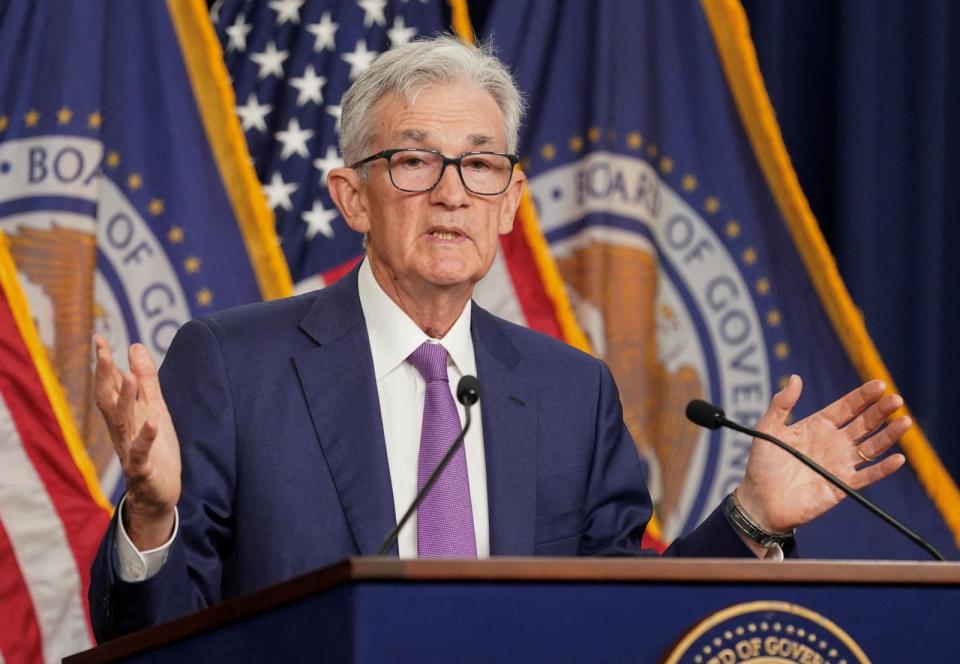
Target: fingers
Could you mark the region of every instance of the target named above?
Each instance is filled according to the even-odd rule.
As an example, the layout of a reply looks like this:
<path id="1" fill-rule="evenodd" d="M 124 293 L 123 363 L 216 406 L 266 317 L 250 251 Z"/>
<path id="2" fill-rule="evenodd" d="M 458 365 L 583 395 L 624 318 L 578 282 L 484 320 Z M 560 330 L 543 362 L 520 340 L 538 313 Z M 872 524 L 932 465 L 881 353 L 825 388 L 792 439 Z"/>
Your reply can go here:
<path id="1" fill-rule="evenodd" d="M 121 388 L 112 412 L 106 419 L 115 447 L 122 457 L 124 452 L 120 447 L 124 447 L 129 438 L 135 436 L 136 426 L 136 400 L 138 388 L 137 380 L 131 373 L 124 373 L 121 379 Z"/>
<path id="2" fill-rule="evenodd" d="M 142 344 L 137 343 L 131 346 L 128 353 L 129 362 L 132 373 L 137 379 L 141 395 L 146 404 L 161 402 L 162 398 L 157 371 L 156 363 L 147 348 Z"/>
<path id="3" fill-rule="evenodd" d="M 849 422 L 880 398 L 886 388 L 886 384 L 879 380 L 873 380 L 862 385 L 821 410 L 819 414 L 826 418 L 836 426 L 841 427 Z"/>
<path id="4" fill-rule="evenodd" d="M 887 417 L 903 406 L 903 399 L 898 395 L 885 395 L 848 423 L 844 430 L 851 440 L 859 441 L 878 429 L 885 421 Z"/>
<path id="5" fill-rule="evenodd" d="M 147 419 L 144 423 L 135 439 L 131 442 L 128 458 L 128 465 L 125 469 L 128 475 L 136 475 L 141 470 L 148 460 L 150 451 L 160 428 L 151 419 Z"/>
<path id="6" fill-rule="evenodd" d="M 761 420 L 760 429 L 764 430 L 768 428 L 779 428 L 785 424 L 793 408 L 799 399 L 802 391 L 802 379 L 794 373 L 788 380 L 787 385 L 774 396 L 768 409 Z"/>
<path id="7" fill-rule="evenodd" d="M 911 418 L 907 417 L 901 417 L 894 420 L 881 430 L 876 433 L 860 444 L 857 449 L 864 455 L 871 458 L 875 458 L 881 455 L 900 439 L 913 424 Z M 861 457 L 858 454 L 856 461 L 861 461 Z"/>
<path id="8" fill-rule="evenodd" d="M 136 441 L 145 435 L 150 442 L 155 438 L 157 428 L 154 423 L 143 422 L 153 402 L 162 403 L 156 365 L 148 350 L 141 344 L 133 344 L 128 351 L 131 372 L 122 372 L 114 365 L 110 345 L 101 337 L 95 334 L 94 339 L 97 349 L 95 399 L 106 421 L 115 448 L 122 460 L 137 452 Z M 149 451 L 149 445 L 139 451 Z"/>
<path id="9" fill-rule="evenodd" d="M 878 462 L 864 467 L 857 471 L 851 479 L 849 483 L 853 488 L 858 489 L 868 486 L 890 475 L 903 466 L 907 458 L 902 454 L 894 454 Z"/>
<path id="10" fill-rule="evenodd" d="M 96 354 L 95 383 L 95 402 L 98 408 L 109 421 L 122 385 L 122 376 L 115 366 L 112 357 L 112 352 L 108 343 L 98 335 L 94 335 L 94 341 L 97 349 Z"/>

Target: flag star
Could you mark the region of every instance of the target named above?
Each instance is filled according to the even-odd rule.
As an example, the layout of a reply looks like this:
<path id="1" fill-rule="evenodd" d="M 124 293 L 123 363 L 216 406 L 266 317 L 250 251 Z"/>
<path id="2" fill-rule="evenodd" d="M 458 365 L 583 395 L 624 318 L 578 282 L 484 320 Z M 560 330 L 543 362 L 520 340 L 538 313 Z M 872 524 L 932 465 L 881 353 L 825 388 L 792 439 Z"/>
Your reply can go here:
<path id="1" fill-rule="evenodd" d="M 244 131 L 247 131 L 253 128 L 263 132 L 267 132 L 267 126 L 265 120 L 266 115 L 272 111 L 272 106 L 265 104 L 259 104 L 255 93 L 250 93 L 246 105 L 236 107 L 236 113 L 240 117 Z"/>
<path id="2" fill-rule="evenodd" d="M 302 106 L 310 100 L 318 104 L 323 102 L 322 88 L 325 84 L 327 79 L 321 76 L 317 76 L 313 65 L 308 65 L 306 68 L 302 77 L 290 79 L 290 85 L 298 90 L 297 106 Z"/>
<path id="3" fill-rule="evenodd" d="M 375 24 L 382 26 L 386 26 L 386 19 L 384 14 L 384 10 L 388 0 L 358 0 L 357 4 L 364 12 L 364 27 L 370 27 Z"/>
<path id="4" fill-rule="evenodd" d="M 312 210 L 302 213 L 301 217 L 307 225 L 305 233 L 305 238 L 310 241 L 318 232 L 327 238 L 333 238 L 334 232 L 331 223 L 338 215 L 336 210 L 328 210 L 324 208 L 319 200 L 315 200 L 313 204 Z"/>
<path id="5" fill-rule="evenodd" d="M 269 8 L 277 12 L 277 26 L 283 25 L 288 21 L 297 26 L 300 21 L 299 11 L 303 4 L 304 0 L 274 0 L 268 3 Z"/>
<path id="6" fill-rule="evenodd" d="M 315 132 L 309 129 L 302 129 L 297 118 L 291 118 L 287 126 L 286 130 L 276 132 L 276 138 L 281 142 L 283 146 L 281 154 L 281 159 L 287 159 L 294 153 L 306 158 L 309 156 L 309 151 L 306 145 L 307 141 L 313 136 Z"/>
<path id="7" fill-rule="evenodd" d="M 345 53 L 341 56 L 343 60 L 350 64 L 351 68 L 349 75 L 351 81 L 356 79 L 362 72 L 366 70 L 377 56 L 379 52 L 373 51 L 368 51 L 364 38 L 357 41 L 354 51 Z"/>
<path id="8" fill-rule="evenodd" d="M 272 74 L 282 78 L 283 70 L 282 66 L 289 53 L 288 51 L 277 51 L 275 43 L 272 39 L 267 45 L 264 52 L 251 54 L 251 60 L 257 64 L 258 68 L 258 79 L 261 80 L 265 79 Z"/>
<path id="9" fill-rule="evenodd" d="M 183 264 L 185 271 L 189 274 L 194 274 L 199 271 L 201 263 L 200 259 L 195 256 L 191 256 L 184 260 Z"/>
<path id="10" fill-rule="evenodd" d="M 288 211 L 292 209 L 293 205 L 290 197 L 298 188 L 297 183 L 285 183 L 282 178 L 280 172 L 274 172 L 270 184 L 263 186 L 263 192 L 267 196 L 269 208 L 275 209 L 279 206 Z"/>
<path id="11" fill-rule="evenodd" d="M 313 48 L 314 52 L 319 52 L 325 49 L 335 52 L 335 34 L 338 28 L 338 24 L 331 21 L 330 12 L 326 12 L 322 15 L 320 23 L 311 24 L 307 26 L 306 30 L 315 36 L 315 40 Z"/>
<path id="12" fill-rule="evenodd" d="M 252 24 L 245 22 L 243 15 L 238 15 L 234 23 L 226 28 L 226 33 L 229 37 L 229 41 L 227 49 L 228 52 L 235 50 L 242 52 L 246 50 L 246 38 L 252 29 Z"/>
<path id="13" fill-rule="evenodd" d="M 314 160 L 312 165 L 321 172 L 321 178 L 320 182 L 322 186 L 326 186 L 327 177 L 330 171 L 336 168 L 344 166 L 344 162 L 339 155 L 335 147 L 331 145 L 327 148 L 325 156 Z"/>
<path id="14" fill-rule="evenodd" d="M 338 133 L 341 128 L 341 121 L 342 105 L 326 105 L 326 112 L 330 115 L 335 118 L 335 129 Z"/>
<path id="15" fill-rule="evenodd" d="M 406 27 L 402 16 L 397 16 L 394 21 L 393 26 L 387 32 L 392 47 L 408 43 L 416 34 L 417 30 L 412 27 Z"/>

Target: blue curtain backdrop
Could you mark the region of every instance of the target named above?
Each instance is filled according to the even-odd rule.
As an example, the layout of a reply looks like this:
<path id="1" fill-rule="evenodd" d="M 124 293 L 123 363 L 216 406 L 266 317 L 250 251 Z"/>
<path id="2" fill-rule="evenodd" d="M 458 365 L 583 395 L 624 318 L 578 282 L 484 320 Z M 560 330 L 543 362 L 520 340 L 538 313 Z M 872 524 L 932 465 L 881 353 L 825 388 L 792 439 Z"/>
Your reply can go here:
<path id="1" fill-rule="evenodd" d="M 954 403 L 960 388 L 960 256 L 960 181 L 960 5 L 949 0 L 888 1 L 860 0 L 784 2 L 745 0 L 761 68 L 795 168 L 848 286 L 887 365 L 936 450 L 955 479 L 960 478 L 960 423 Z"/>
<path id="2" fill-rule="evenodd" d="M 960 137 L 960 4 L 949 0 L 742 0 L 750 21 L 759 61 L 795 169 L 848 287 L 881 354 L 930 441 L 955 479 L 960 479 L 960 418 L 953 412 L 960 389 L 960 259 Z M 493 0 L 468 1 L 475 31 L 481 34 Z"/>

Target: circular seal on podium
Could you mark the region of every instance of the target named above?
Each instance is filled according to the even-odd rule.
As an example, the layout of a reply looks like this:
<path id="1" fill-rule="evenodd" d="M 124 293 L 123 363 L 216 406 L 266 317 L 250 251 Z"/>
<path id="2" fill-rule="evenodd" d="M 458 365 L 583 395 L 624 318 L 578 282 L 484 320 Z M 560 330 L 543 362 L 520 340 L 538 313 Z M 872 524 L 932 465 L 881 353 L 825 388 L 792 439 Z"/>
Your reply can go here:
<path id="1" fill-rule="evenodd" d="M 869 664 L 870 660 L 858 644 L 842 629 L 828 618 L 800 605 L 777 601 L 755 601 L 735 605 L 718 611 L 707 617 L 689 631 L 664 660 L 666 664 L 765 664 L 795 662 L 803 664 Z"/>

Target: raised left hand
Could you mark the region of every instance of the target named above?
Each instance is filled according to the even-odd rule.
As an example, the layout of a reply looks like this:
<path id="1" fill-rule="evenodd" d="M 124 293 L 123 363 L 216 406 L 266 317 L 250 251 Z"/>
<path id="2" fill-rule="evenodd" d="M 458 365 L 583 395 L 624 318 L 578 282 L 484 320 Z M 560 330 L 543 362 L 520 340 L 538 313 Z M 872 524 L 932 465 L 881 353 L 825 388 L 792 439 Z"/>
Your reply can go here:
<path id="1" fill-rule="evenodd" d="M 866 487 L 895 472 L 906 460 L 903 454 L 892 454 L 873 463 L 862 458 L 880 458 L 912 425 L 910 418 L 905 416 L 889 419 L 904 403 L 899 395 L 883 395 L 887 385 L 879 380 L 869 381 L 823 409 L 792 425 L 787 425 L 788 416 L 800 397 L 803 381 L 795 375 L 790 377 L 787 386 L 774 396 L 768 409 L 757 425 L 757 430 L 773 435 L 808 456 L 855 489 Z M 766 441 L 754 439 L 744 478 L 736 494 L 744 511 L 768 532 L 783 533 L 810 521 L 834 507 L 846 495 L 781 449 Z"/>

